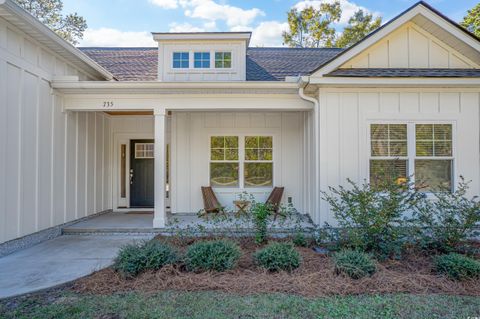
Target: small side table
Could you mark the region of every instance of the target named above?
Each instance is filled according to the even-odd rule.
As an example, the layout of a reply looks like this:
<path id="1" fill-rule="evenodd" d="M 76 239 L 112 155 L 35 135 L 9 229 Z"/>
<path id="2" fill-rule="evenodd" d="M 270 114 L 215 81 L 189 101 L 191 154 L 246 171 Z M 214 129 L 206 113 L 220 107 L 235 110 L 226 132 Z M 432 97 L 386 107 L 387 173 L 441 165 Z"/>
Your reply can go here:
<path id="1" fill-rule="evenodd" d="M 245 200 L 234 200 L 233 203 L 237 209 L 236 213 L 235 214 L 236 217 L 240 217 L 242 215 L 248 215 L 247 210 L 252 202 Z"/>

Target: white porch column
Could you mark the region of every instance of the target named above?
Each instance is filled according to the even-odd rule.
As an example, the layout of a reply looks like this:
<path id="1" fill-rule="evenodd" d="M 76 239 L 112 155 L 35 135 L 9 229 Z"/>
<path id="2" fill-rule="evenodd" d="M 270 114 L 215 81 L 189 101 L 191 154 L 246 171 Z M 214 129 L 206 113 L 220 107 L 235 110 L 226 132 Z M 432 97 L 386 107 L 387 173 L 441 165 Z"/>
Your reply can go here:
<path id="1" fill-rule="evenodd" d="M 166 183 L 165 177 L 166 163 L 166 157 L 165 128 L 166 113 L 164 108 L 156 108 L 154 111 L 154 155 L 154 212 L 153 228 L 163 228 L 166 224 L 166 213 L 165 205 Z"/>

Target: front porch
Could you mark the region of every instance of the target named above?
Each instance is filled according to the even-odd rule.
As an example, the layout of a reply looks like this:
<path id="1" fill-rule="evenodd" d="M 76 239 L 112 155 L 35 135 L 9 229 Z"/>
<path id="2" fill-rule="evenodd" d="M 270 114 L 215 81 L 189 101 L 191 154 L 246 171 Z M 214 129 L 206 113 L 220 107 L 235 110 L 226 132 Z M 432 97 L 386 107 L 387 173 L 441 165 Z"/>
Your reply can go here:
<path id="1" fill-rule="evenodd" d="M 112 212 L 97 216 L 71 225 L 63 229 L 63 234 L 104 234 L 127 233 L 134 234 L 147 233 L 174 234 L 188 231 L 193 235 L 212 234 L 229 234 L 233 236 L 245 234 L 250 234 L 253 230 L 253 225 L 250 219 L 242 218 L 237 218 L 229 213 L 225 219 L 210 217 L 210 219 L 199 218 L 196 214 L 167 214 L 167 223 L 165 227 L 161 228 L 153 228 L 154 211 L 126 211 L 124 212 Z M 268 226 L 270 233 L 278 235 L 278 236 L 292 234 L 298 229 L 306 230 L 311 229 L 315 226 L 308 215 L 295 212 L 285 219 L 270 220 Z"/>

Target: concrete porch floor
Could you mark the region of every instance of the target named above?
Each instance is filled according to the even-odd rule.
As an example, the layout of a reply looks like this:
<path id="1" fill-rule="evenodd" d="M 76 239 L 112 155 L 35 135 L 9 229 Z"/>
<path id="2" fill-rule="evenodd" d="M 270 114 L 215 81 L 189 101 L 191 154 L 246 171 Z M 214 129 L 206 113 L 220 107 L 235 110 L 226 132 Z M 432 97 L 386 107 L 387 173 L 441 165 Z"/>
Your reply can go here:
<path id="1" fill-rule="evenodd" d="M 195 229 L 202 229 L 214 231 L 248 232 L 253 229 L 253 223 L 245 218 L 236 218 L 232 215 L 228 215 L 225 219 L 218 219 L 211 218 L 207 220 L 200 218 L 195 214 L 168 214 L 167 217 L 168 222 L 166 228 L 153 228 L 153 212 L 137 211 L 131 211 L 127 212 L 113 212 L 94 217 L 90 219 L 73 224 L 63 229 L 64 234 L 95 233 L 173 233 L 180 230 Z M 307 215 L 295 214 L 293 216 L 284 220 L 280 219 L 275 221 L 271 220 L 268 224 L 269 229 L 274 232 L 291 232 L 297 227 L 304 229 L 308 229 L 315 226 Z"/>

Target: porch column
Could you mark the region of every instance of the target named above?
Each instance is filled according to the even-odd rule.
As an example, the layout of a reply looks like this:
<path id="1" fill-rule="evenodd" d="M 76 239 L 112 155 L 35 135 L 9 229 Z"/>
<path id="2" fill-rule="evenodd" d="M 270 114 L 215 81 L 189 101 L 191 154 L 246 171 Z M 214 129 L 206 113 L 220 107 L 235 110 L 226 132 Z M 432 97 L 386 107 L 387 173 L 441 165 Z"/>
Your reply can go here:
<path id="1" fill-rule="evenodd" d="M 166 157 L 165 153 L 166 149 L 165 138 L 165 127 L 166 113 L 164 108 L 156 108 L 154 111 L 154 155 L 154 212 L 153 228 L 163 228 L 166 224 L 166 213 L 165 204 L 166 184 L 165 176 L 166 164 Z"/>

